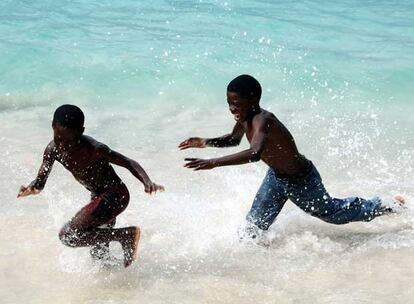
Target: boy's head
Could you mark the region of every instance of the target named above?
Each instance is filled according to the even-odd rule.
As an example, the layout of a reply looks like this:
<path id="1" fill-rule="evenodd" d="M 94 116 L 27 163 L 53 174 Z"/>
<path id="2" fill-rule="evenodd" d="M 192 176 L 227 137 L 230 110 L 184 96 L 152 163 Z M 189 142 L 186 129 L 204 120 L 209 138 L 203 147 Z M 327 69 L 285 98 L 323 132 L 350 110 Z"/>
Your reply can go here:
<path id="1" fill-rule="evenodd" d="M 69 147 L 75 144 L 83 133 L 84 129 L 84 115 L 81 109 L 76 106 L 72 105 L 62 105 L 56 109 L 54 114 L 52 123 L 52 127 L 54 131 L 54 140 L 57 145 L 64 147 Z"/>
<path id="2" fill-rule="evenodd" d="M 253 77 L 249 75 L 240 75 L 234 79 L 228 84 L 227 89 L 227 99 L 231 113 L 234 115 L 236 121 L 243 121 L 247 119 L 250 115 L 253 112 L 259 107 L 259 103 L 261 96 L 262 90 L 259 82 Z"/>

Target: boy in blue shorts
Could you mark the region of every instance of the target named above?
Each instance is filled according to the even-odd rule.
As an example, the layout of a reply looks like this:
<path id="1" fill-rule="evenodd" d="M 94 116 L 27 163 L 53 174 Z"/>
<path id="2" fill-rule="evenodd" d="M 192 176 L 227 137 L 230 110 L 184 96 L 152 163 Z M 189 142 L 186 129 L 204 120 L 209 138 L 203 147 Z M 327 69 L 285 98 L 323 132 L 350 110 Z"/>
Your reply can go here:
<path id="1" fill-rule="evenodd" d="M 268 230 L 283 207 L 287 199 L 289 199 L 307 213 L 329 223 L 336 224 L 344 224 L 359 221 L 370 221 L 376 217 L 393 211 L 392 209 L 382 204 L 380 198 L 367 199 L 352 197 L 342 199 L 331 197 L 324 187 L 321 177 L 312 162 L 307 159 L 299 152 L 292 136 L 286 127 L 276 118 L 274 114 L 265 110 L 260 107 L 261 87 L 256 79 L 248 75 L 240 75 L 230 82 L 227 88 L 227 102 L 236 122 L 232 132 L 221 137 L 208 139 L 193 137 L 186 140 L 179 145 L 179 149 L 213 147 L 229 147 L 238 145 L 245 134 L 250 144 L 250 148 L 241 152 L 223 157 L 211 159 L 186 158 L 185 167 L 196 170 L 208 170 L 220 166 L 239 165 L 263 160 L 269 167 L 268 171 L 247 216 L 249 234 L 254 239 L 262 230 Z M 400 196 L 396 196 L 394 200 L 400 204 L 404 204 L 404 199 Z"/>

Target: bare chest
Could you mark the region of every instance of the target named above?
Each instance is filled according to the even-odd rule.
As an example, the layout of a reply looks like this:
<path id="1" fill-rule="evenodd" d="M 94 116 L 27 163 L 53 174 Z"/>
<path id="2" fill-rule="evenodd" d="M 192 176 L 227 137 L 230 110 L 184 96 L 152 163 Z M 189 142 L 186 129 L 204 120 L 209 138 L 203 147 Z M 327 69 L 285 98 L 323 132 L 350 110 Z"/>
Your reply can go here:
<path id="1" fill-rule="evenodd" d="M 63 153 L 58 156 L 57 159 L 65 168 L 74 174 L 81 174 L 86 172 L 90 169 L 97 166 L 96 165 L 100 162 L 93 158 L 90 152 L 84 150 L 80 150 L 72 153 Z"/>

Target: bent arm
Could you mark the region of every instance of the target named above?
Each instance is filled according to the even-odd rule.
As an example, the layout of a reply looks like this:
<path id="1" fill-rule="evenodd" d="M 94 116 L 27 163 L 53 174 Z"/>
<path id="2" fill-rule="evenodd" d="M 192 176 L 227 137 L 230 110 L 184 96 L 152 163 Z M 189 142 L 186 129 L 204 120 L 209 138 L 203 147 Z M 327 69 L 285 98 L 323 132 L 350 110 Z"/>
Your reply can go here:
<path id="1" fill-rule="evenodd" d="M 240 143 L 242 138 L 244 134 L 244 129 L 242 125 L 238 123 L 236 123 L 231 134 L 228 134 L 220 137 L 214 138 L 206 138 L 192 137 L 180 143 L 178 147 L 183 150 L 190 148 L 194 148 L 217 147 L 227 147 L 236 146 Z"/>
<path id="2" fill-rule="evenodd" d="M 50 143 L 46 148 L 43 155 L 43 160 L 38 172 L 36 179 L 31 182 L 29 186 L 33 187 L 39 191 L 43 190 L 53 166 L 55 160 L 54 149 L 54 144 Z"/>
<path id="3" fill-rule="evenodd" d="M 55 160 L 54 144 L 51 142 L 46 148 L 43 154 L 43 160 L 38 172 L 37 177 L 27 186 L 22 186 L 18 194 L 18 197 L 21 197 L 39 193 L 43 190 L 46 183 L 49 175 L 52 169 L 53 164 Z"/>
<path id="4" fill-rule="evenodd" d="M 205 139 L 206 145 L 210 147 L 229 147 L 238 146 L 240 143 L 245 132 L 243 127 L 240 123 L 236 123 L 232 131 L 232 133 L 219 137 L 215 138 Z"/>
<path id="5" fill-rule="evenodd" d="M 184 159 L 190 162 L 185 165 L 185 167 L 190 168 L 197 170 L 206 170 L 211 169 L 215 167 L 221 166 L 238 165 L 253 162 L 259 161 L 266 142 L 267 136 L 267 130 L 266 126 L 264 122 L 259 121 L 256 126 L 254 134 L 252 136 L 251 144 L 249 149 L 233 154 L 223 157 L 205 160 L 201 159 L 190 158 Z"/>
<path id="6" fill-rule="evenodd" d="M 150 193 L 158 191 L 164 191 L 164 187 L 160 185 L 153 183 L 148 175 L 145 171 L 139 164 L 139 163 L 125 156 L 118 152 L 111 150 L 108 146 L 103 145 L 98 148 L 98 152 L 101 157 L 114 164 L 125 168 L 129 170 L 136 178 L 142 182 L 145 188 L 145 192 Z"/>
<path id="7" fill-rule="evenodd" d="M 98 148 L 98 152 L 101 157 L 105 159 L 109 162 L 127 169 L 138 179 L 144 184 L 150 181 L 149 177 L 145 171 L 139 164 L 139 163 L 125 156 L 118 152 L 112 150 L 108 147 L 103 145 Z"/>
<path id="8" fill-rule="evenodd" d="M 238 165 L 253 162 L 258 162 L 261 158 L 261 154 L 263 150 L 267 135 L 266 129 L 264 123 L 259 123 L 252 137 L 251 141 L 250 148 L 240 152 L 223 157 L 217 158 L 210 160 L 217 166 L 221 166 Z"/>
<path id="9" fill-rule="evenodd" d="M 219 137 L 215 138 L 205 139 L 206 145 L 210 147 L 227 147 L 238 146 L 240 143 L 243 136 L 245 132 L 243 127 L 240 123 L 236 123 L 236 124 L 233 129 L 232 133 Z"/>

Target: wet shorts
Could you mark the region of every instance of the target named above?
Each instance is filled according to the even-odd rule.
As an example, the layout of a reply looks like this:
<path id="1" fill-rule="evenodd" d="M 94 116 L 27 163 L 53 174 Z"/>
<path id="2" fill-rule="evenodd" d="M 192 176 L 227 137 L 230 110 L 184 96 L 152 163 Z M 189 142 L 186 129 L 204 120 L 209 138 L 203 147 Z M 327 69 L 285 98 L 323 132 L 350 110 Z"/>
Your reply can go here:
<path id="1" fill-rule="evenodd" d="M 95 218 L 98 222 L 103 224 L 112 222 L 119 214 L 125 210 L 129 202 L 129 193 L 127 188 L 124 184 L 120 184 L 108 188 L 99 194 L 92 194 L 91 202 L 83 208 L 81 212 L 84 214 L 88 214 Z"/>

